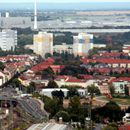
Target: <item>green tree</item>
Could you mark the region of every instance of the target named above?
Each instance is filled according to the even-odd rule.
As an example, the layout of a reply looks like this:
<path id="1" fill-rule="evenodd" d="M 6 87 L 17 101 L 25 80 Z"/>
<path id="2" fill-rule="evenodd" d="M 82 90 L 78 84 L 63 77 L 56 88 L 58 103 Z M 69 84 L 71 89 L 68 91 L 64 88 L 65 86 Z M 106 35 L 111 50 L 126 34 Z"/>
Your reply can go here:
<path id="1" fill-rule="evenodd" d="M 53 80 L 50 80 L 48 83 L 47 88 L 59 88 L 58 84 Z"/>
<path id="2" fill-rule="evenodd" d="M 69 107 L 70 111 L 70 113 L 77 114 L 79 113 L 80 105 L 80 98 L 77 96 L 75 96 L 71 98 L 70 101 Z"/>
<path id="3" fill-rule="evenodd" d="M 115 90 L 114 86 L 110 85 L 109 88 L 109 90 L 112 96 L 115 94 Z"/>
<path id="4" fill-rule="evenodd" d="M 55 97 L 62 99 L 64 98 L 64 94 L 62 90 L 58 91 L 54 91 L 52 92 L 52 96 Z"/>
<path id="5" fill-rule="evenodd" d="M 126 84 L 125 86 L 125 95 L 128 96 L 129 96 L 129 88 Z"/>
<path id="6" fill-rule="evenodd" d="M 11 84 L 14 88 L 18 88 L 20 91 L 24 91 L 25 89 L 25 87 L 23 86 L 18 78 L 14 78 L 11 82 Z"/>
<path id="7" fill-rule="evenodd" d="M 51 67 L 48 67 L 48 68 L 42 71 L 42 77 L 45 77 L 50 76 L 48 77 L 53 78 L 54 74 L 54 72 Z"/>
<path id="8" fill-rule="evenodd" d="M 61 116 L 63 120 L 65 122 L 69 122 L 70 120 L 70 116 L 68 112 L 64 111 L 59 111 L 58 114 L 57 112 L 55 116 L 58 120 Z"/>
<path id="9" fill-rule="evenodd" d="M 76 88 L 71 87 L 70 89 L 69 87 L 69 90 L 67 94 L 67 97 L 70 98 L 75 96 L 79 96 L 79 94 Z"/>
<path id="10" fill-rule="evenodd" d="M 62 90 L 58 91 L 53 91 L 52 94 L 53 98 L 58 98 L 59 100 L 59 102 L 62 106 L 63 104 L 63 102 L 64 94 Z"/>
<path id="11" fill-rule="evenodd" d="M 0 64 L 0 70 L 2 70 L 3 71 L 5 67 L 3 63 L 1 61 Z"/>
<path id="12" fill-rule="evenodd" d="M 118 130 L 118 125 L 116 123 L 112 123 L 108 125 L 103 128 L 102 130 Z"/>
<path id="13" fill-rule="evenodd" d="M 70 115 L 71 120 L 76 121 L 76 122 L 79 121 L 81 120 L 79 120 L 82 115 L 79 113 L 81 113 L 80 110 L 81 109 L 80 98 L 77 96 L 75 96 L 71 98 L 70 101 L 70 102 L 69 106 L 68 111 Z"/>
<path id="14" fill-rule="evenodd" d="M 46 59 L 50 57 L 52 57 L 52 55 L 50 53 L 46 53 L 45 56 Z"/>
<path id="15" fill-rule="evenodd" d="M 27 88 L 27 93 L 30 93 L 31 94 L 35 92 L 36 91 L 36 87 L 34 82 L 31 82 Z"/>
<path id="16" fill-rule="evenodd" d="M 122 112 L 120 106 L 115 102 L 113 101 L 108 102 L 102 109 L 102 112 L 100 113 L 102 113 L 104 117 L 108 117 L 111 122 L 114 121 L 118 121 L 122 120 Z"/>
<path id="17" fill-rule="evenodd" d="M 41 98 L 44 103 L 44 107 L 46 111 L 50 113 L 50 117 L 51 119 L 54 115 L 55 116 L 56 113 L 59 112 L 60 109 L 62 109 L 61 104 L 60 106 L 59 99 L 58 98 L 54 98 L 52 99 L 48 97 L 44 96 L 41 97 Z"/>
<path id="18" fill-rule="evenodd" d="M 90 94 L 93 99 L 93 97 L 95 94 L 97 95 L 100 95 L 100 90 L 98 89 L 99 88 L 94 85 L 94 84 L 92 85 L 91 85 L 87 87 L 88 91 Z"/>

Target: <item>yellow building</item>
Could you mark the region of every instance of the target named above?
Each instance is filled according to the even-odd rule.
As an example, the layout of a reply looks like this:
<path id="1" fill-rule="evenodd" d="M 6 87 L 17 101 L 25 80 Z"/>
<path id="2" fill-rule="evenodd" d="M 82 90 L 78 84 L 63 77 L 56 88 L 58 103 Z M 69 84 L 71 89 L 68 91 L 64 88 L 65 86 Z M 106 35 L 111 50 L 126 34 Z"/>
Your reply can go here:
<path id="1" fill-rule="evenodd" d="M 43 57 L 45 57 L 45 54 L 48 53 L 52 54 L 53 56 L 53 34 L 52 33 L 40 32 L 38 34 L 34 35 L 34 53 L 35 53 L 42 56 Z"/>
<path id="2" fill-rule="evenodd" d="M 79 33 L 78 36 L 74 36 L 73 39 L 73 52 L 75 56 L 79 55 L 80 56 L 86 56 L 88 54 L 89 50 L 93 49 L 93 35 L 91 34 L 83 33 Z"/>

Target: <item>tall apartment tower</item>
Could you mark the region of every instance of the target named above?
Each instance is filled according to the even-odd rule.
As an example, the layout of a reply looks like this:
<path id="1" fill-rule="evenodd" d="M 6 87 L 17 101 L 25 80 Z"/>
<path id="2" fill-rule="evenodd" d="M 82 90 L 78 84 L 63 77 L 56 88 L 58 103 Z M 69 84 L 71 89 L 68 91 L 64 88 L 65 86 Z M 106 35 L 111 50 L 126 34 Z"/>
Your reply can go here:
<path id="1" fill-rule="evenodd" d="M 38 34 L 34 35 L 34 53 L 35 53 L 42 56 L 44 58 L 46 53 L 49 53 L 53 55 L 53 33 L 39 32 Z"/>
<path id="2" fill-rule="evenodd" d="M 35 0 L 34 7 L 34 30 L 37 30 L 38 29 L 37 22 L 37 0 Z"/>
<path id="3" fill-rule="evenodd" d="M 14 50 L 17 45 L 17 31 L 11 30 L 7 30 L 9 29 L 5 30 L 2 30 L 0 33 L 0 47 L 3 51 L 7 51 L 11 50 L 14 51 Z"/>
<path id="4" fill-rule="evenodd" d="M 89 50 L 93 49 L 93 35 L 91 34 L 83 33 L 79 33 L 78 36 L 74 36 L 73 39 L 73 53 L 76 57 L 77 55 L 82 56 L 87 56 L 88 52 L 89 52 Z"/>

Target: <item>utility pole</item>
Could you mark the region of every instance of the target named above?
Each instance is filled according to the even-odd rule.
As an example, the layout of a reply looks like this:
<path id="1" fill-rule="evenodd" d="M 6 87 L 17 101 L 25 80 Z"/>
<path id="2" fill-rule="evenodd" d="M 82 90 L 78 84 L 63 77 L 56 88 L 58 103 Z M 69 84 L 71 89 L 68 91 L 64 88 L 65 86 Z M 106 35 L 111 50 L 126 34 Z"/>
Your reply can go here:
<path id="1" fill-rule="evenodd" d="M 0 113 L 2 113 L 2 101 L 0 101 Z M 2 119 L 1 117 L 0 124 L 0 130 L 2 130 Z"/>
<path id="2" fill-rule="evenodd" d="M 13 105 L 11 99 L 10 102 L 10 118 L 11 126 L 11 130 L 13 130 Z"/>
<path id="3" fill-rule="evenodd" d="M 8 122 L 10 130 L 13 130 L 13 110 L 12 101 L 10 99 L 9 104 L 9 124 Z"/>
<path id="4" fill-rule="evenodd" d="M 89 107 L 90 111 L 89 110 L 90 114 L 89 112 L 90 115 L 90 130 L 92 130 L 92 104 L 93 96 L 91 96 L 90 103 L 90 109 Z"/>

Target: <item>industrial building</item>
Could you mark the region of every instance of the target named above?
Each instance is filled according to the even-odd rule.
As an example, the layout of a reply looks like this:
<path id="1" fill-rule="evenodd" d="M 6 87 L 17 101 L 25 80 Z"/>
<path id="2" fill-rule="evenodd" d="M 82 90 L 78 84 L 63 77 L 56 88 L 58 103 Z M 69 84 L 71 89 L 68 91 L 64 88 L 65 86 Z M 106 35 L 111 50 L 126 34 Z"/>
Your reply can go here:
<path id="1" fill-rule="evenodd" d="M 45 57 L 45 54 L 48 53 L 52 54 L 53 56 L 53 33 L 39 32 L 38 34 L 34 35 L 34 53 L 35 53 L 43 57 Z"/>
<path id="2" fill-rule="evenodd" d="M 63 124 L 51 123 L 45 123 L 47 124 L 43 123 L 41 124 L 35 124 L 33 125 L 29 128 L 26 130 L 69 130 L 68 126 Z"/>
<path id="3" fill-rule="evenodd" d="M 6 16 L 4 17 L 0 17 L 0 28 L 4 28 L 9 29 L 15 27 L 23 28 L 30 27 L 31 27 L 32 23 L 31 21 L 31 17 L 10 17 L 9 13 L 7 12 L 6 11 Z"/>
<path id="4" fill-rule="evenodd" d="M 8 30 L 4 29 L 6 30 L 2 30 L 0 33 L 0 48 L 4 51 L 14 50 L 15 48 L 16 45 L 17 47 L 17 31 L 13 30 L 11 30 L 7 29 Z"/>
<path id="5" fill-rule="evenodd" d="M 93 35 L 91 34 L 83 33 L 79 33 L 78 36 L 73 36 L 73 53 L 76 57 L 77 55 L 82 56 L 86 56 L 88 54 L 89 50 L 93 49 Z"/>

